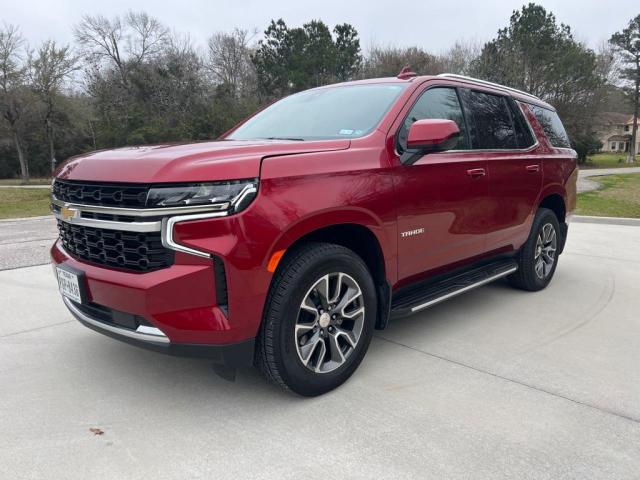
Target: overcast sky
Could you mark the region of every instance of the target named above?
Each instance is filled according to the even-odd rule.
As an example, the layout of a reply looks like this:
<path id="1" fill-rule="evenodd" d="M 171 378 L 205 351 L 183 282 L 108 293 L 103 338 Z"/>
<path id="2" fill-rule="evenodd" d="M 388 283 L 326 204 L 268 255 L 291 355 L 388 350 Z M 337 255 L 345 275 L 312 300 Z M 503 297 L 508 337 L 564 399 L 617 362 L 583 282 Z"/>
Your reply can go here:
<path id="1" fill-rule="evenodd" d="M 335 24 L 346 22 L 353 24 L 359 32 L 363 51 L 372 44 L 404 46 L 417 45 L 436 53 L 445 50 L 458 39 L 485 41 L 493 37 L 498 29 L 507 26 L 512 10 L 522 7 L 525 1 L 497 0 L 456 1 L 402 0 L 383 1 L 369 0 L 323 0 L 312 2 L 301 0 L 237 0 L 233 1 L 199 0 L 176 1 L 154 0 L 139 1 L 129 0 L 88 1 L 72 0 L 0 0 L 0 22 L 17 24 L 28 41 L 34 44 L 50 37 L 62 43 L 72 42 L 72 26 L 84 14 L 102 14 L 110 16 L 125 12 L 130 9 L 146 11 L 177 31 L 189 32 L 196 45 L 204 45 L 206 39 L 213 31 L 229 31 L 235 26 L 262 33 L 271 19 L 283 18 L 289 26 L 298 26 L 311 19 L 321 19 L 332 28 Z M 626 25 L 630 18 L 640 13 L 640 2 L 633 0 L 606 1 L 602 0 L 538 0 L 561 21 L 570 25 L 576 37 L 593 48 Z"/>

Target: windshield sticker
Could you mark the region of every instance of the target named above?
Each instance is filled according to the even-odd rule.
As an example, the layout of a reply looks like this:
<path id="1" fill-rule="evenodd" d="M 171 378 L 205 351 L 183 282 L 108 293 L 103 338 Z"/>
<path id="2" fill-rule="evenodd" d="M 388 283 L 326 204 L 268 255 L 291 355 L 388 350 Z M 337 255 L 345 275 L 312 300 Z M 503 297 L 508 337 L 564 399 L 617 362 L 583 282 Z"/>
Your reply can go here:
<path id="1" fill-rule="evenodd" d="M 354 130 L 352 129 L 342 129 L 337 133 L 340 135 L 352 135 L 354 132 Z"/>

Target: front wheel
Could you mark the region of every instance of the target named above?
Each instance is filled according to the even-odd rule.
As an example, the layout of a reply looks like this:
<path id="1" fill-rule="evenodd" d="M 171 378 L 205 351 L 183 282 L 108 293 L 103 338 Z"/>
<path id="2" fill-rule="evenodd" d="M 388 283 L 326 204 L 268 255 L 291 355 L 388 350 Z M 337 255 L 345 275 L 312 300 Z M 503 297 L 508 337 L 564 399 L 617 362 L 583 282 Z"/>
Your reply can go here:
<path id="1" fill-rule="evenodd" d="M 349 378 L 361 362 L 370 342 L 376 315 L 376 296 L 375 289 L 369 270 L 360 257 L 346 247 L 325 243 L 310 243 L 297 249 L 284 259 L 273 280 L 258 341 L 257 363 L 259 368 L 269 379 L 283 388 L 305 396 L 319 395 L 337 387 Z"/>
<path id="2" fill-rule="evenodd" d="M 516 257 L 519 269 L 509 277 L 511 284 L 518 288 L 530 291 L 537 291 L 545 288 L 551 282 L 557 266 L 561 232 L 558 220 L 553 211 L 541 207 L 536 214 L 529 237 Z"/>

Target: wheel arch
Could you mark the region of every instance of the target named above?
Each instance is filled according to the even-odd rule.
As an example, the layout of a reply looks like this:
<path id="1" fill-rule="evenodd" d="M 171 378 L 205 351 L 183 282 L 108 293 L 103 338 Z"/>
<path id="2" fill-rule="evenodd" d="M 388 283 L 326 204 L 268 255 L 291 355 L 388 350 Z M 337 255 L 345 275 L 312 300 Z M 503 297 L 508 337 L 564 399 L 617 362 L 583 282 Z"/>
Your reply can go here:
<path id="1" fill-rule="evenodd" d="M 541 199 L 538 205 L 538 208 L 545 208 L 550 210 L 555 214 L 560 226 L 561 234 L 561 239 L 558 254 L 562 253 L 564 249 L 568 232 L 567 215 L 567 206 L 565 198 L 561 191 L 548 191 L 545 195 L 541 196 Z"/>
<path id="2" fill-rule="evenodd" d="M 390 305 L 391 287 L 390 279 L 397 273 L 393 270 L 395 256 L 385 240 L 383 227 L 370 216 L 363 212 L 357 210 L 346 213 L 329 212 L 310 218 L 291 227 L 288 231 L 284 232 L 271 250 L 270 256 L 277 252 L 285 250 L 282 258 L 278 263 L 276 270 L 282 268 L 288 256 L 298 247 L 310 242 L 324 242 L 340 245 L 351 250 L 361 258 L 367 266 L 373 278 L 378 298 L 378 317 L 376 321 L 376 328 L 381 329 L 386 327 Z M 342 221 L 336 222 L 337 217 Z"/>
<path id="3" fill-rule="evenodd" d="M 549 193 L 541 199 L 539 203 L 538 208 L 546 208 L 553 211 L 557 218 L 559 223 L 565 223 L 566 219 L 566 203 L 563 197 L 560 193 L 554 192 L 556 193 Z"/>

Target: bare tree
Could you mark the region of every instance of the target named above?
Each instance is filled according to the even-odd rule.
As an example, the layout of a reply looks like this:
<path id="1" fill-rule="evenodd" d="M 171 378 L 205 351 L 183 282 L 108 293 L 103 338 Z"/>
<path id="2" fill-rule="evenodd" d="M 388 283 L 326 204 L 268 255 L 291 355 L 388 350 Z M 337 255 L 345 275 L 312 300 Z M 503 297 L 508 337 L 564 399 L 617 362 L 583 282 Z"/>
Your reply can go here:
<path id="1" fill-rule="evenodd" d="M 52 174 L 56 166 L 53 125 L 53 118 L 56 111 L 56 101 L 65 83 L 74 71 L 78 69 L 78 59 L 71 51 L 69 46 L 57 47 L 55 41 L 48 40 L 44 42 L 36 52 L 29 55 L 29 73 L 31 81 L 31 87 L 44 105 L 43 121 L 49 152 L 49 158 Z"/>
<path id="2" fill-rule="evenodd" d="M 169 39 L 169 30 L 158 21 L 144 12 L 134 12 L 130 11 L 123 18 L 119 16 L 109 19 L 101 15 L 84 15 L 81 21 L 74 29 L 75 38 L 89 59 L 93 59 L 94 63 L 106 62 L 117 68 L 124 86 L 128 86 L 128 75 L 129 67 L 137 65 L 161 53 L 168 43 Z"/>
<path id="3" fill-rule="evenodd" d="M 236 96 L 240 95 L 254 82 L 255 72 L 251 58 L 251 51 L 249 46 L 250 38 L 248 31 L 235 28 L 232 33 L 217 32 L 208 39 L 208 68 L 211 72 L 216 83 L 229 85 Z"/>
<path id="4" fill-rule="evenodd" d="M 164 26 L 156 19 L 150 16 L 145 12 L 137 12 L 129 11 L 125 17 L 125 21 L 129 30 L 127 51 L 134 63 L 139 64 L 148 59 L 161 53 L 168 44 L 169 40 L 169 29 Z"/>
<path id="5" fill-rule="evenodd" d="M 396 76 L 404 66 L 410 66 L 412 70 L 421 75 L 435 74 L 443 71 L 443 66 L 441 60 L 437 57 L 419 47 L 415 47 L 399 48 L 390 46 L 382 47 L 376 45 L 372 45 L 365 61 L 363 72 L 365 78 L 370 78 L 390 76 Z"/>
<path id="6" fill-rule="evenodd" d="M 27 183 L 29 179 L 29 168 L 21 128 L 21 122 L 26 108 L 24 98 L 26 70 L 21 53 L 24 41 L 17 27 L 12 25 L 5 25 L 0 30 L 0 114 L 9 127 L 17 153 L 20 165 L 22 182 Z"/>
<path id="7" fill-rule="evenodd" d="M 123 39 L 125 35 L 120 17 L 115 17 L 110 20 L 101 15 L 92 16 L 90 15 L 84 15 L 81 21 L 74 29 L 74 35 L 87 57 L 95 63 L 106 62 L 115 66 L 118 69 L 122 83 L 127 84 L 127 79 L 126 62 L 124 56 L 124 52 Z"/>
<path id="8" fill-rule="evenodd" d="M 442 68 L 444 72 L 465 75 L 469 74 L 472 62 L 480 55 L 482 48 L 481 44 L 476 41 L 456 41 L 453 46 L 440 55 L 439 58 Z"/>

